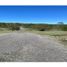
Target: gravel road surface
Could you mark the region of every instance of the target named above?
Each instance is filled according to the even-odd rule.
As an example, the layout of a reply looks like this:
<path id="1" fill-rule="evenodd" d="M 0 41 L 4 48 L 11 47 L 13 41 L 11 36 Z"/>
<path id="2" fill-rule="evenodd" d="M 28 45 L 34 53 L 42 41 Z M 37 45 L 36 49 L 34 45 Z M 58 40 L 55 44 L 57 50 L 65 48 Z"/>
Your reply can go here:
<path id="1" fill-rule="evenodd" d="M 25 33 L 15 32 L 17 33 L 12 33 L 0 36 L 0 61 L 3 62 L 3 61 L 6 62 L 10 62 L 8 61 L 15 62 L 66 62 L 67 60 L 67 49 L 61 44 L 57 41 L 56 41 L 51 38 L 47 36 L 43 36 L 31 33 Z"/>

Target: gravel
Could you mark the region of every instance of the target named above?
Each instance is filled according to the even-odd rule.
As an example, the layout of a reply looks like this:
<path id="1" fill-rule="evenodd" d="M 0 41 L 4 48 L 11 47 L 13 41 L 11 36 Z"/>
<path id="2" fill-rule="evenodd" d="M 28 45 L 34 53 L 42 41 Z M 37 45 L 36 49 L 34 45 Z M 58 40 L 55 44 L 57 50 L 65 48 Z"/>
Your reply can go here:
<path id="1" fill-rule="evenodd" d="M 47 36 L 43 36 L 31 33 L 25 32 L 27 33 L 21 33 L 15 32 L 17 33 L 11 33 L 6 35 L 0 36 L 0 61 L 3 62 L 66 62 L 67 60 L 67 49 L 61 44 L 57 41 L 56 41 L 51 38 Z"/>

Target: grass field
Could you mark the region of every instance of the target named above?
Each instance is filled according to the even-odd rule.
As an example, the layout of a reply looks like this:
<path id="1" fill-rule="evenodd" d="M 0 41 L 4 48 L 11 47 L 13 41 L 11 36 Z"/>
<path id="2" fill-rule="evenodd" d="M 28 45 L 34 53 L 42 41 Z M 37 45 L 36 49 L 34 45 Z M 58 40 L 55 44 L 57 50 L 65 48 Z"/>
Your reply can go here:
<path id="1" fill-rule="evenodd" d="M 13 31 L 6 29 L 1 29 L 0 27 L 0 36 L 3 34 L 11 33 Z"/>
<path id="2" fill-rule="evenodd" d="M 0 34 L 4 33 L 8 33 L 12 31 L 8 31 L 6 30 L 4 31 L 0 31 Z"/>
<path id="3" fill-rule="evenodd" d="M 63 36 L 67 35 L 67 31 L 37 31 L 33 30 L 30 32 L 36 33 L 41 35 L 45 35 L 56 36 L 60 36 L 63 35 L 61 36 L 65 35 Z"/>

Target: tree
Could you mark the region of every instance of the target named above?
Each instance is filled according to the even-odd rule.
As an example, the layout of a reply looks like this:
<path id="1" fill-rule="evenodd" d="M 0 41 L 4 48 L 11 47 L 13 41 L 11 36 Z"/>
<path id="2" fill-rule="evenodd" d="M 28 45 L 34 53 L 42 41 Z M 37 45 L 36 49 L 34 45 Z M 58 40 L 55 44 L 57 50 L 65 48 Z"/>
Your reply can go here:
<path id="1" fill-rule="evenodd" d="M 58 25 L 64 25 L 64 23 L 62 22 L 58 22 Z"/>
<path id="2" fill-rule="evenodd" d="M 63 22 L 58 22 L 57 27 L 58 30 L 63 30 L 64 24 Z"/>

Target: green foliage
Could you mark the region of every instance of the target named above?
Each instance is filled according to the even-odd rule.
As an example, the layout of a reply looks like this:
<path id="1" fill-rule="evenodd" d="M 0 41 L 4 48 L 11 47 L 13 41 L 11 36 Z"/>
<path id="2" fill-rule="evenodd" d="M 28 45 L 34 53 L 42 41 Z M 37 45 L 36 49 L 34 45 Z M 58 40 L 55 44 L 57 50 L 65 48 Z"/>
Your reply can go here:
<path id="1" fill-rule="evenodd" d="M 8 28 L 10 30 L 20 30 L 20 26 L 21 27 L 32 29 L 41 31 L 52 30 L 60 30 L 67 31 L 67 25 L 65 25 L 61 22 L 57 23 L 59 24 L 28 24 L 16 23 L 0 23 L 0 28 Z"/>
<path id="2" fill-rule="evenodd" d="M 20 30 L 20 27 L 21 25 L 17 23 L 0 23 L 0 28 L 8 28 L 10 30 Z"/>
<path id="3" fill-rule="evenodd" d="M 64 26 L 62 30 L 65 31 L 67 31 L 67 26 Z"/>
<path id="4" fill-rule="evenodd" d="M 13 31 L 16 30 L 20 30 L 20 27 L 16 26 L 12 26 L 10 29 Z"/>

